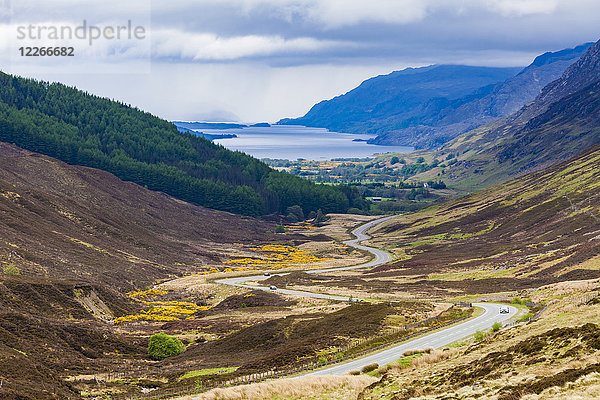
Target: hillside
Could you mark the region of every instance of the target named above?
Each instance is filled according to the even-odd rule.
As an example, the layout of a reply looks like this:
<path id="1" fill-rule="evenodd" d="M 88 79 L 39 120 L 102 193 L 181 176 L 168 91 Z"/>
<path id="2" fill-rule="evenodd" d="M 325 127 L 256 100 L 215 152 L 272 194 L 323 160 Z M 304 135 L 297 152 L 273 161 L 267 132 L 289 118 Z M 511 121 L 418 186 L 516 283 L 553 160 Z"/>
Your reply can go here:
<path id="1" fill-rule="evenodd" d="M 521 293 L 537 303 L 548 305 L 539 320 L 502 329 L 497 332 L 490 332 L 478 341 L 473 339 L 457 343 L 449 348 L 411 357 L 404 357 L 386 367 L 380 367 L 376 376 L 378 381 L 365 388 L 358 398 L 364 400 L 451 399 L 512 400 L 521 399 L 536 400 L 597 399 L 600 392 L 599 365 L 600 345 L 598 339 L 600 328 L 598 317 L 600 306 L 598 291 L 599 280 L 592 280 L 554 284 Z M 328 398 L 315 395 L 309 398 Z M 504 301 L 511 301 L 511 297 L 505 297 Z"/>
<path id="2" fill-rule="evenodd" d="M 418 178 L 440 177 L 452 186 L 466 190 L 471 190 L 496 184 L 517 175 L 549 166 L 573 156 L 600 142 L 600 98 L 598 92 L 600 85 L 600 41 L 591 47 L 577 62 L 567 69 L 560 78 L 546 86 L 536 99 L 513 115 L 461 135 L 429 156 L 442 160 L 455 156 L 456 161 L 433 169 Z"/>
<path id="3" fill-rule="evenodd" d="M 18 145 L 23 148 L 51 156 L 71 164 L 83 165 L 108 171 L 121 178 L 205 207 L 254 216 L 284 212 L 289 206 L 300 205 L 306 213 L 320 209 L 326 212 L 344 212 L 351 206 L 349 198 L 337 187 L 318 185 L 274 170 L 258 160 L 239 152 L 233 152 L 189 133 L 180 133 L 173 124 L 124 104 L 97 97 L 57 83 L 49 83 L 16 77 L 0 73 L 0 140 Z"/>
<path id="4" fill-rule="evenodd" d="M 90 168 L 69 165 L 52 158 L 27 151 L 5 143 L 0 143 L 0 260 L 3 268 L 13 267 L 22 275 L 93 282 L 124 290 L 143 287 L 157 280 L 197 271 L 202 264 L 213 264 L 223 259 L 232 243 L 268 240 L 265 231 L 274 227 L 270 224 L 224 212 L 211 210 L 183 202 L 164 194 L 151 191 L 132 183 L 123 182 L 110 173 Z"/>
<path id="5" fill-rule="evenodd" d="M 69 165 L 61 161 L 0 142 L 0 376 L 4 382 L 0 388 L 0 398 L 10 399 L 78 398 L 70 383 L 63 376 L 125 368 L 133 360 L 144 360 L 147 356 L 147 337 L 115 331 L 112 325 L 112 318 L 137 312 L 140 306 L 123 294 L 129 290 L 143 288 L 165 279 L 208 270 L 207 266 L 229 258 L 237 246 L 233 242 L 260 243 L 271 240 L 265 231 L 273 228 L 272 224 L 228 213 L 202 208 L 121 180 L 109 173 L 96 169 Z"/>
<path id="6" fill-rule="evenodd" d="M 473 96 L 476 91 L 482 95 L 492 89 L 492 85 L 505 80 L 518 72 L 520 68 L 492 68 L 455 65 L 436 65 L 420 68 L 411 68 L 372 78 L 363 82 L 356 88 L 345 94 L 316 104 L 304 117 L 280 120 L 279 124 L 294 124 L 328 128 L 329 130 L 343 132 L 380 134 L 394 130 L 417 125 L 451 104 L 466 96 Z"/>
<path id="7" fill-rule="evenodd" d="M 414 214 L 396 218 L 380 229 L 371 243 L 389 249 L 399 256 L 399 260 L 392 264 L 378 267 L 364 275 L 372 280 L 399 281 L 394 286 L 395 290 L 416 295 L 425 293 L 443 297 L 465 294 L 485 294 L 526 289 L 563 281 L 599 278 L 600 248 L 598 244 L 600 229 L 600 184 L 597 173 L 600 168 L 600 147 L 596 147 L 581 156 L 540 172 L 533 173 Z"/>

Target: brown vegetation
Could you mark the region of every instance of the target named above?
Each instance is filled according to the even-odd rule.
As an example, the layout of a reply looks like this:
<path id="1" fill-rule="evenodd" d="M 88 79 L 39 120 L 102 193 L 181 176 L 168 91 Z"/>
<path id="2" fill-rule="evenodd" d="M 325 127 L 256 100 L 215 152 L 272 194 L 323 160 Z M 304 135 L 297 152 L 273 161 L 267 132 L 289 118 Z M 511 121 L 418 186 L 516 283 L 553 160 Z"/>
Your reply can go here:
<path id="1" fill-rule="evenodd" d="M 251 399 L 256 400 L 267 400 L 278 398 L 301 400 L 353 400 L 361 390 L 377 379 L 364 375 L 359 376 L 329 377 L 305 377 L 290 379 L 285 379 L 269 382 L 222 389 L 215 389 L 201 395 L 178 399 L 181 400 L 235 400 Z"/>

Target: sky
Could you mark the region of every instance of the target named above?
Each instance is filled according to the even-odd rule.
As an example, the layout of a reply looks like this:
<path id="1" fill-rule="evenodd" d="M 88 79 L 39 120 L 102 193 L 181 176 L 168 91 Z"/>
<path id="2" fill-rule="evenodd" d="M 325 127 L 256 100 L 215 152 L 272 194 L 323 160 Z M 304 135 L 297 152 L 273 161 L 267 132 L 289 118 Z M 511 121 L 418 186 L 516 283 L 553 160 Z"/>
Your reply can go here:
<path id="1" fill-rule="evenodd" d="M 0 0 L 0 70 L 22 76 L 65 83 L 104 97 L 118 99 L 169 120 L 208 121 L 275 122 L 281 118 L 302 116 L 317 102 L 345 93 L 370 77 L 405 68 L 436 64 L 460 64 L 490 66 L 527 66 L 538 54 L 570 47 L 600 39 L 600 1 L 594 0 L 115 0 Z M 28 47 L 72 48 L 73 56 L 28 57 L 20 54 Z"/>

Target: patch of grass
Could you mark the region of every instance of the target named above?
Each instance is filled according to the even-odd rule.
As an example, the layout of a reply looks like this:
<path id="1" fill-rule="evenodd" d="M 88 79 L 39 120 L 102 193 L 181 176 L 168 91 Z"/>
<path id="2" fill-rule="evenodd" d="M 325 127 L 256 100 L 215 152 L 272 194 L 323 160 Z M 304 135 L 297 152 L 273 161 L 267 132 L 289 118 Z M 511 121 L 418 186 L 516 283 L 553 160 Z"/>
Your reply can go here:
<path id="1" fill-rule="evenodd" d="M 17 267 L 13 264 L 9 264 L 3 267 L 3 273 L 7 275 L 11 275 L 16 276 L 21 275 L 21 273 L 18 267 Z"/>
<path id="2" fill-rule="evenodd" d="M 406 356 L 405 356 L 397 360 L 396 362 L 401 368 L 405 368 L 409 367 L 412 363 L 414 359 L 421 357 L 424 353 L 416 353 Z"/>
<path id="3" fill-rule="evenodd" d="M 474 335 L 474 337 L 475 341 L 480 342 L 485 338 L 486 334 L 484 331 L 477 331 Z"/>
<path id="4" fill-rule="evenodd" d="M 180 380 L 192 378 L 200 376 L 212 375 L 217 374 L 226 374 L 231 373 L 236 371 L 240 367 L 225 367 L 223 368 L 210 368 L 198 370 L 190 371 L 181 376 L 179 379 Z"/>

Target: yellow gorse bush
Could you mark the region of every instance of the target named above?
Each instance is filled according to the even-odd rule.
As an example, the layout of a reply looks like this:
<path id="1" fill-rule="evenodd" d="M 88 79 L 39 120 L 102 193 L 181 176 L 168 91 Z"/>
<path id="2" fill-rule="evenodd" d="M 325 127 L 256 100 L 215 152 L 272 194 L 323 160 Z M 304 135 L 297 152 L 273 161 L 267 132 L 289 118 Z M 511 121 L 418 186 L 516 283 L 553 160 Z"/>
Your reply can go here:
<path id="1" fill-rule="evenodd" d="M 297 266 L 300 265 L 313 264 L 328 260 L 330 258 L 321 258 L 313 255 L 305 251 L 290 246 L 280 245 L 264 245 L 257 247 L 253 247 L 249 250 L 265 253 L 262 258 L 254 257 L 248 257 L 227 261 L 224 264 L 230 264 L 243 265 L 249 267 L 268 267 L 272 269 L 278 269 Z"/>
<path id="2" fill-rule="evenodd" d="M 158 289 L 147 289 L 149 290 L 144 290 L 134 291 L 128 292 L 127 295 L 133 298 L 137 297 L 138 298 L 146 298 L 150 297 L 161 296 L 167 294 L 167 291 L 162 290 Z"/>
<path id="3" fill-rule="evenodd" d="M 199 306 L 191 302 L 171 301 L 154 301 L 138 300 L 143 303 L 151 307 L 141 311 L 140 314 L 118 317 L 114 319 L 114 323 L 117 324 L 134 321 L 156 321 L 160 322 L 173 321 L 185 319 L 194 319 L 191 315 L 199 311 L 204 311 L 210 309 L 210 306 Z M 139 299 L 164 295 L 168 291 L 153 289 L 143 291 L 135 291 L 127 293 L 130 297 Z"/>

